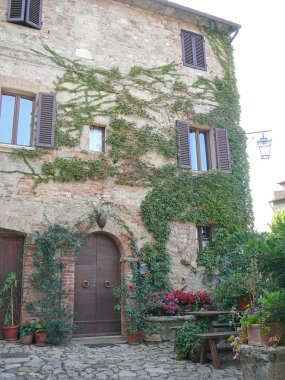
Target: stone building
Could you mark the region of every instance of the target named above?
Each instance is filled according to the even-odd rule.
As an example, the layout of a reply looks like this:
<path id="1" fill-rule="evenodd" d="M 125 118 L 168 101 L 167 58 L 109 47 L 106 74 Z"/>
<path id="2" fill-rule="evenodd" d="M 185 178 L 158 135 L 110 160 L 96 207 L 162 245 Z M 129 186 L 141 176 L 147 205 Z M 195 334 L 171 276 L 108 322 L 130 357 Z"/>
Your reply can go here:
<path id="1" fill-rule="evenodd" d="M 282 190 L 274 191 L 274 198 L 270 202 L 272 206 L 274 214 L 278 211 L 284 210 L 285 208 L 285 181 L 279 182 L 279 185 L 283 187 L 283 189 Z"/>
<path id="2" fill-rule="evenodd" d="M 140 257 L 147 261 L 151 275 L 158 280 L 165 276 L 173 288 L 201 289 L 205 287 L 197 261 L 198 252 L 208 245 L 215 225 L 232 230 L 250 223 L 251 207 L 244 133 L 239 126 L 239 109 L 230 42 L 241 28 L 238 24 L 163 0 L 34 0 L 9 0 L 0 2 L 0 51 L 1 61 L 0 84 L 1 95 L 0 120 L 0 283 L 9 272 L 16 270 L 22 282 L 21 320 L 32 317 L 24 306 L 36 297 L 32 280 L 35 237 L 55 225 L 70 227 L 84 232 L 89 238 L 77 257 L 73 251 L 63 253 L 63 286 L 79 327 L 77 335 L 113 334 L 121 331 L 120 316 L 112 311 L 114 303 L 110 285 L 119 283 L 120 273 L 130 273 L 130 263 Z M 98 227 L 98 216 L 107 218 L 104 226 Z M 168 260 L 171 267 L 159 270 Z"/>

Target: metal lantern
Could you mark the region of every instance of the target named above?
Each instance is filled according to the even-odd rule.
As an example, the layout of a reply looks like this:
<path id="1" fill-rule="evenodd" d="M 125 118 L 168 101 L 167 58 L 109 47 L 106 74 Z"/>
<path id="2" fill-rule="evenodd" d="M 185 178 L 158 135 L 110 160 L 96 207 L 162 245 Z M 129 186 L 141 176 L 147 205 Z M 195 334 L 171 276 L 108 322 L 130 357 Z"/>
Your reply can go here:
<path id="1" fill-rule="evenodd" d="M 259 148 L 261 156 L 261 159 L 269 159 L 270 155 L 271 145 L 272 139 L 270 139 L 264 136 L 263 132 L 261 138 L 257 140 L 257 144 Z"/>
<path id="2" fill-rule="evenodd" d="M 138 270 L 140 275 L 143 276 L 149 272 L 148 263 L 143 260 L 140 260 L 138 263 Z"/>

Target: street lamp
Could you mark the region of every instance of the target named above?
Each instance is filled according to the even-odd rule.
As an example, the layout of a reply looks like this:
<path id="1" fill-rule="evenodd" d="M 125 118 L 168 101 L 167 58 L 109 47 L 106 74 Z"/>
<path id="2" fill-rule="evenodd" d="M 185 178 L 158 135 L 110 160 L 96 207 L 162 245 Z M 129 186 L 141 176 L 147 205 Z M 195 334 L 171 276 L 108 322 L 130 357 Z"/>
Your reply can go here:
<path id="1" fill-rule="evenodd" d="M 256 138 L 257 145 L 260 151 L 261 157 L 261 159 L 268 159 L 270 158 L 270 154 L 271 148 L 272 139 L 268 138 L 265 134 L 268 134 L 266 133 L 271 132 L 270 130 L 266 130 L 264 131 L 259 131 L 246 133 L 247 135 L 252 134 L 254 139 L 255 138 L 260 135 L 262 136 L 257 139 Z"/>

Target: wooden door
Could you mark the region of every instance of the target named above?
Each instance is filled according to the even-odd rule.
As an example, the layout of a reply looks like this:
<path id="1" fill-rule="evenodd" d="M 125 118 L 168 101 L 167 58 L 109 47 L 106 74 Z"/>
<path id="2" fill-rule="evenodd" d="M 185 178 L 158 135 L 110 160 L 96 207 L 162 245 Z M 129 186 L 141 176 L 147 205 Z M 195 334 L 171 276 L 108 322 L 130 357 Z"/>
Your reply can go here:
<path id="1" fill-rule="evenodd" d="M 102 234 L 95 234 L 88 238 L 82 250 L 78 255 L 76 260 L 75 281 L 75 288 L 74 321 L 77 327 L 73 336 L 117 335 L 121 333 L 121 329 L 120 312 L 114 310 L 114 305 L 116 301 L 113 296 L 112 287 L 120 284 L 120 256 L 119 251 L 114 241 L 107 236 Z"/>
<path id="2" fill-rule="evenodd" d="M 15 316 L 18 323 L 20 320 L 21 296 L 22 272 L 23 249 L 24 245 L 24 237 L 20 236 L 7 235 L 7 236 L 0 235 L 0 286 L 1 286 L 7 275 L 12 272 L 16 272 L 17 279 L 19 284 L 17 294 L 17 304 Z M 6 305 L 4 304 L 3 309 L 0 309 L 0 326 L 2 326 L 2 321 Z M 2 328 L 0 328 L 0 339 L 3 339 Z"/>

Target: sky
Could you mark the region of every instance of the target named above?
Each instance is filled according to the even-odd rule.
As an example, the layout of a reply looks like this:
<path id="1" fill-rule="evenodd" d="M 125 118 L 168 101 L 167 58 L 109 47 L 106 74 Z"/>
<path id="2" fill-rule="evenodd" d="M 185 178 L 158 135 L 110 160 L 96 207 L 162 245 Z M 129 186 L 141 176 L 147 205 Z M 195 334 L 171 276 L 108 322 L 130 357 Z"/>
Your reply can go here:
<path id="1" fill-rule="evenodd" d="M 242 26 L 238 34 L 233 42 L 237 81 L 240 95 L 241 110 L 241 126 L 247 133 L 256 131 L 271 130 L 268 137 L 272 138 L 271 154 L 269 160 L 261 160 L 256 141 L 261 135 L 248 135 L 247 153 L 249 157 L 250 171 L 250 184 L 253 200 L 253 207 L 255 218 L 255 229 L 259 231 L 268 231 L 273 216 L 273 212 L 269 202 L 274 198 L 273 191 L 282 189 L 278 183 L 285 180 L 285 124 L 284 120 L 285 102 L 285 80 L 284 51 L 284 13 L 282 0 L 274 0 L 270 2 L 266 0 L 252 1 L 239 0 L 234 1 L 226 0 L 171 0 L 174 2 L 236 23 Z"/>

